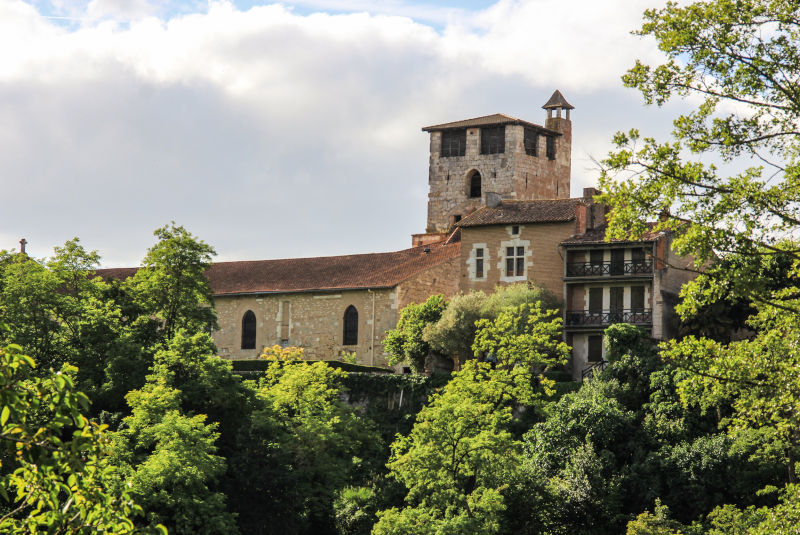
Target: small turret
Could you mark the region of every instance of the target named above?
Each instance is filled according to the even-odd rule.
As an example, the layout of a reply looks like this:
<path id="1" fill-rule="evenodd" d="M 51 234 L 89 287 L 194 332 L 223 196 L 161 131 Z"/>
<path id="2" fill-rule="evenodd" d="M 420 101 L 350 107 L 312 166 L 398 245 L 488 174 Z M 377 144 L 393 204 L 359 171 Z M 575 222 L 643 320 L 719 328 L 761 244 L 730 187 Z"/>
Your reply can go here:
<path id="1" fill-rule="evenodd" d="M 553 116 L 553 110 L 556 110 L 556 117 L 560 119 L 562 110 L 565 110 L 565 119 L 570 121 L 570 110 L 575 109 L 572 105 L 568 103 L 562 94 L 559 90 L 555 90 L 549 100 L 541 107 L 547 111 L 547 120 L 549 121 Z"/>

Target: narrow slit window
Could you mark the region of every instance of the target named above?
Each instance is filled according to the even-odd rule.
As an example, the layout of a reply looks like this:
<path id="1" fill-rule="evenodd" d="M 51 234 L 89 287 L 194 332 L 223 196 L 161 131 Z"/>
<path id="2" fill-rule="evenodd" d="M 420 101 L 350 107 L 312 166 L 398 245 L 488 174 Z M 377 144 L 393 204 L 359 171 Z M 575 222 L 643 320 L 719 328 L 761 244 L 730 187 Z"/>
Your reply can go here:
<path id="1" fill-rule="evenodd" d="M 357 345 L 358 341 L 358 313 L 356 308 L 352 305 L 349 305 L 345 311 L 343 321 L 343 345 Z"/>
<path id="2" fill-rule="evenodd" d="M 484 274 L 484 252 L 483 248 L 478 248 L 475 252 L 476 259 L 475 262 L 475 274 L 476 278 L 483 278 Z"/>
<path id="3" fill-rule="evenodd" d="M 241 349 L 255 349 L 256 345 L 256 316 L 251 310 L 247 310 L 243 316 L 242 321 L 242 328 Z"/>

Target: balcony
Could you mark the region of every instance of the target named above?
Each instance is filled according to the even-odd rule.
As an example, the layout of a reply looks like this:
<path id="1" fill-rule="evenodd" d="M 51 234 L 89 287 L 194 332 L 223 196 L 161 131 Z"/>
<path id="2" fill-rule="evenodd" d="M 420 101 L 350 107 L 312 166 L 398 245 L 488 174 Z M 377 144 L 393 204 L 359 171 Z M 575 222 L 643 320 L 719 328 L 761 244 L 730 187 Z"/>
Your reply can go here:
<path id="1" fill-rule="evenodd" d="M 638 260 L 636 261 L 612 262 L 576 262 L 568 263 L 566 267 L 566 277 L 591 277 L 645 275 L 651 275 L 653 272 L 653 262 L 650 260 Z"/>
<path id="2" fill-rule="evenodd" d="M 629 323 L 635 325 L 648 325 L 652 324 L 652 309 L 631 309 L 629 310 L 583 311 L 567 311 L 565 322 L 566 326 L 581 327 L 603 327 L 618 323 Z"/>

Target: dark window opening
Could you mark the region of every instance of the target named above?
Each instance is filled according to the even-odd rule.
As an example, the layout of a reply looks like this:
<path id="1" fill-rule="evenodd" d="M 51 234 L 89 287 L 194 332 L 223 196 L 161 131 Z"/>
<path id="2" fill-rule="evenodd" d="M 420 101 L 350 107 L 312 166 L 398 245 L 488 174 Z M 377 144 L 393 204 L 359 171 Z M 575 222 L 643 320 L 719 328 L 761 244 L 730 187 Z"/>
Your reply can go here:
<path id="1" fill-rule="evenodd" d="M 461 221 L 462 217 L 460 214 L 456 214 L 458 215 L 454 215 L 454 223 L 457 223 Z"/>
<path id="2" fill-rule="evenodd" d="M 611 252 L 611 260 L 610 271 L 611 275 L 620 275 L 624 274 L 624 249 L 613 249 Z"/>
<path id="3" fill-rule="evenodd" d="M 631 305 L 630 307 L 633 312 L 642 312 L 644 309 L 644 286 L 636 286 L 631 288 Z"/>
<path id="4" fill-rule="evenodd" d="M 624 287 L 612 287 L 610 290 L 610 301 L 609 305 L 610 319 L 611 323 L 621 322 L 623 318 L 624 302 Z"/>
<path id="5" fill-rule="evenodd" d="M 504 153 L 505 145 L 505 126 L 500 126 L 498 127 L 493 127 L 481 128 L 481 154 L 493 154 Z"/>
<path id="6" fill-rule="evenodd" d="M 519 227 L 518 225 L 514 225 L 513 227 L 512 225 L 512 235 L 518 235 L 519 233 Z"/>
<path id="7" fill-rule="evenodd" d="M 588 337 L 588 351 L 587 360 L 590 362 L 599 362 L 602 360 L 603 338 L 601 335 L 594 335 Z"/>
<path id="8" fill-rule="evenodd" d="M 593 266 L 599 266 L 603 264 L 604 254 L 604 250 L 590 250 L 590 264 Z"/>
<path id="9" fill-rule="evenodd" d="M 470 198 L 480 198 L 482 194 L 481 183 L 481 177 L 480 173 L 476 171 L 471 175 L 470 182 Z"/>
<path id="10" fill-rule="evenodd" d="M 358 341 L 358 314 L 357 310 L 353 305 L 349 305 L 344 314 L 343 329 L 343 345 L 357 345 Z"/>
<path id="11" fill-rule="evenodd" d="M 476 278 L 483 278 L 484 274 L 483 254 L 484 254 L 483 248 L 479 248 L 475 250 L 476 262 L 475 268 Z"/>
<path id="12" fill-rule="evenodd" d="M 256 345 L 256 315 L 249 309 L 244 315 L 242 319 L 242 328 L 241 349 L 255 349 Z"/>
<path id="13" fill-rule="evenodd" d="M 525 153 L 530 156 L 538 157 L 538 150 L 539 134 L 534 130 L 530 128 L 524 128 L 524 145 Z"/>
<path id="14" fill-rule="evenodd" d="M 601 314 L 603 309 L 603 288 L 589 288 L 589 312 L 592 314 Z"/>
<path id="15" fill-rule="evenodd" d="M 555 159 L 556 155 L 555 142 L 555 138 L 549 135 L 546 139 L 546 154 L 547 158 L 551 160 Z"/>
<path id="16" fill-rule="evenodd" d="M 443 157 L 456 157 L 465 155 L 466 147 L 466 130 L 456 130 L 452 131 L 443 131 L 441 137 L 441 146 L 440 155 Z"/>

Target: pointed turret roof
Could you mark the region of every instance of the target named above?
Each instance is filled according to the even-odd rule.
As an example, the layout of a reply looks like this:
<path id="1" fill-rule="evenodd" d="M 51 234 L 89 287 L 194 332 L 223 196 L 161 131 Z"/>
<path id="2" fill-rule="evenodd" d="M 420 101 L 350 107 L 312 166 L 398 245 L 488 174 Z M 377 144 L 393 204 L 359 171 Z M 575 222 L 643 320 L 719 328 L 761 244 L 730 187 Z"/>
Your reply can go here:
<path id="1" fill-rule="evenodd" d="M 572 105 L 568 103 L 562 94 L 559 90 L 555 90 L 550 98 L 547 103 L 542 106 L 543 109 L 556 109 L 560 108 L 567 109 L 576 109 Z"/>

